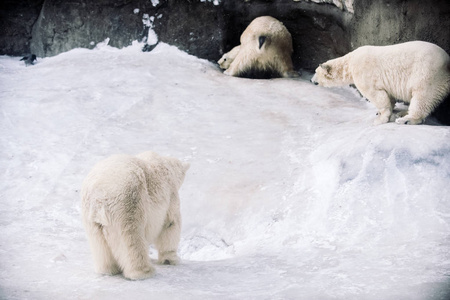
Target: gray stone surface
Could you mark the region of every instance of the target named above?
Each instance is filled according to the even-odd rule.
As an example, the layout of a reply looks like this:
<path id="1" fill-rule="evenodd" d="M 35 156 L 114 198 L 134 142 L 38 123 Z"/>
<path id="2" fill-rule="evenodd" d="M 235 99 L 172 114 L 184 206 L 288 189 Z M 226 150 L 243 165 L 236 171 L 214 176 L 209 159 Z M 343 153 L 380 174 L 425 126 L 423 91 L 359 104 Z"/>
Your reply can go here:
<path id="1" fill-rule="evenodd" d="M 423 40 L 437 44 L 450 54 L 450 0 L 431 0 L 427 1 L 419 0 L 356 0 L 353 5 L 355 13 L 350 26 L 351 42 L 352 48 L 356 48 L 362 45 L 383 45 L 394 44 L 414 40 Z"/>
<path id="2" fill-rule="evenodd" d="M 130 45 L 133 40 L 142 39 L 144 32 L 143 15 L 143 11 L 148 11 L 152 6 L 150 1 L 116 0 L 98 0 L 94 1 L 88 0 L 74 0 L 70 1 L 58 0 L 45 0 L 39 18 L 33 28 L 32 34 L 31 51 L 39 56 L 52 56 L 69 50 L 78 47 L 91 48 L 108 38 L 110 39 L 109 45 L 120 48 Z M 139 13 L 135 13 L 135 8 L 139 9 Z"/>
<path id="3" fill-rule="evenodd" d="M 222 12 L 222 7 L 215 5 L 211 2 L 201 2 L 198 0 L 185 1 L 187 0 L 160 0 L 162 6 L 156 19 L 154 29 L 161 41 L 174 45 L 190 54 L 203 58 L 211 60 L 217 60 L 223 51 L 222 44 L 224 33 L 228 30 L 224 25 L 224 16 Z"/>
<path id="4" fill-rule="evenodd" d="M 3 0 L 0 5 L 0 54 L 20 55 L 32 52 L 41 57 L 52 56 L 77 47 L 91 48 L 109 37 L 109 45 L 120 48 L 129 45 L 134 40 L 145 41 L 150 26 L 156 33 L 160 41 L 174 45 L 193 55 L 215 61 L 223 54 L 239 43 L 239 37 L 248 24 L 256 17 L 263 15 L 270 15 L 282 21 L 292 34 L 294 47 L 293 60 L 295 67 L 312 70 L 320 63 L 329 59 L 343 55 L 359 46 L 367 44 L 382 45 L 397 43 L 409 40 L 423 40 L 433 42 L 450 52 L 450 0 L 432 0 L 425 2 L 421 0 L 366 0 L 324 1 L 336 4 L 316 3 L 323 1 L 265 0 L 231 0 L 211 1 L 191 0 L 95 0 Z"/>
<path id="5" fill-rule="evenodd" d="M 0 55 L 5 54 L 19 56 L 25 55 L 30 52 L 30 42 L 32 38 L 32 28 L 39 16 L 44 0 L 31 0 L 27 1 L 15 0 L 2 0 L 0 3 Z"/>

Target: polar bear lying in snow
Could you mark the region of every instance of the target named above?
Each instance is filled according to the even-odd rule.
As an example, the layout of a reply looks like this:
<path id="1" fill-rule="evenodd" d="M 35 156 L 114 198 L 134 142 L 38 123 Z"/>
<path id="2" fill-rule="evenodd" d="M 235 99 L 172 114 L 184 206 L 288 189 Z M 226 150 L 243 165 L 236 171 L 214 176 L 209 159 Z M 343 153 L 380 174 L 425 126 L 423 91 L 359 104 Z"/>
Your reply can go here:
<path id="1" fill-rule="evenodd" d="M 268 16 L 262 16 L 253 20 L 241 35 L 240 40 L 241 44 L 222 56 L 218 63 L 221 68 L 226 70 L 224 73 L 232 76 L 258 78 L 285 77 L 297 77 L 298 73 L 294 72 L 291 57 L 293 52 L 292 39 L 291 35 L 283 24 L 275 18 Z"/>
<path id="2" fill-rule="evenodd" d="M 82 191 L 82 217 L 94 259 L 96 271 L 103 274 L 116 274 L 122 272 L 124 277 L 134 280 L 150 277 L 154 272 L 148 253 L 149 244 L 153 242 L 158 251 L 158 262 L 164 264 L 174 264 L 178 263 L 177 249 L 180 238 L 181 221 L 178 191 L 183 181 L 189 165 L 174 158 L 163 157 L 153 152 L 145 152 L 136 156 L 124 155 L 114 155 L 97 164 L 88 175 L 83 184 Z"/>
<path id="3" fill-rule="evenodd" d="M 443 49 L 431 43 L 419 41 L 414 41 L 390 46 L 363 46 L 341 57 L 325 62 L 318 67 L 311 81 L 317 84 L 327 87 L 354 84 L 364 97 L 375 105 L 379 112 L 374 124 L 386 123 L 394 120 L 393 110 L 396 100 L 400 100 L 410 104 L 408 112 L 403 115 L 399 115 L 395 121 L 399 124 L 421 124 L 426 118 L 446 97 L 450 92 L 450 57 Z"/>
<path id="4" fill-rule="evenodd" d="M 233 49 L 228 52 L 224 54 L 218 62 L 219 65 L 221 69 L 227 70 L 236 57 L 240 50 L 241 46 L 239 45 L 240 46 L 235 46 Z"/>

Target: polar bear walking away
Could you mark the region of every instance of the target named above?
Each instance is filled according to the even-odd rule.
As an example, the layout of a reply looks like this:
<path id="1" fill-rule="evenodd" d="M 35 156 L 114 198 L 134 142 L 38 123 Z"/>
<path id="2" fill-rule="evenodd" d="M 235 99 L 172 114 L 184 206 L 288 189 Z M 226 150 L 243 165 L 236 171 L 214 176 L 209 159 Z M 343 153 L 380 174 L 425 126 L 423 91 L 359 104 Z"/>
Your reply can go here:
<path id="1" fill-rule="evenodd" d="M 397 116 L 393 115 L 393 109 L 396 101 L 400 100 L 410 104 L 406 115 L 399 115 L 395 121 L 399 124 L 421 124 L 429 115 L 450 93 L 450 57 L 442 48 L 431 43 L 420 41 L 412 41 L 400 44 L 387 46 L 362 46 L 344 56 L 325 62 L 318 67 L 311 81 L 322 86 L 328 87 L 354 84 L 363 95 L 378 108 L 378 118 L 374 121 L 375 125 L 393 121 Z"/>
<path id="2" fill-rule="evenodd" d="M 165 264 L 174 264 L 178 262 L 177 250 L 180 238 L 181 221 L 178 191 L 184 180 L 185 174 L 189 167 L 189 163 L 183 163 L 177 159 L 161 156 L 153 152 L 145 152 L 136 156 L 124 155 L 114 155 L 98 163 L 91 171 L 83 183 L 82 190 L 82 218 L 93 256 L 96 272 L 113 275 L 122 272 L 124 277 L 133 280 L 149 278 L 155 272 L 148 254 L 149 244 L 154 244 L 158 252 L 158 263 Z"/>
<path id="3" fill-rule="evenodd" d="M 284 25 L 275 18 L 268 16 L 263 16 L 255 19 L 251 22 L 242 34 L 240 38 L 241 44 L 222 56 L 218 63 L 221 68 L 226 70 L 223 74 L 240 77 L 263 78 L 280 77 L 296 77 L 299 75 L 294 71 L 291 57 L 293 52 L 292 39 L 291 35 Z"/>

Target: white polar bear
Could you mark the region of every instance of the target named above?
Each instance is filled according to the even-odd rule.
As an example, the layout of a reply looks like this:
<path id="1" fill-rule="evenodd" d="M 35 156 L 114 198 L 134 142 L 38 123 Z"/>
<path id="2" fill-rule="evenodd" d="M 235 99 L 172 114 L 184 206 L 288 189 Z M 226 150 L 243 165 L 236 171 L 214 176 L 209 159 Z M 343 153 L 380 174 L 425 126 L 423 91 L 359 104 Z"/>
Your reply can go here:
<path id="1" fill-rule="evenodd" d="M 153 243 L 158 251 L 158 263 L 165 264 L 174 264 L 178 262 L 177 250 L 180 238 L 181 221 L 178 191 L 182 184 L 189 165 L 174 158 L 164 157 L 152 152 L 145 152 L 136 156 L 124 155 L 114 155 L 98 163 L 87 176 L 82 187 L 82 217 L 87 234 L 94 260 L 95 268 L 98 273 L 114 275 L 122 272 L 124 277 L 132 280 L 148 278 L 153 275 L 154 271 L 148 253 L 149 244 Z"/>
<path id="2" fill-rule="evenodd" d="M 241 46 L 239 45 L 240 46 L 235 46 L 233 49 L 228 52 L 224 54 L 218 62 L 220 68 L 225 70 L 229 68 L 232 62 L 233 62 L 240 50 Z"/>
<path id="3" fill-rule="evenodd" d="M 325 62 L 318 67 L 311 81 L 315 83 L 326 87 L 339 86 L 349 84 L 354 84 L 363 96 L 375 105 L 378 110 L 378 117 L 375 121 L 374 125 L 386 123 L 394 120 L 393 110 L 396 100 L 400 100 L 410 104 L 406 115 L 399 115 L 395 122 L 399 124 L 421 124 L 426 118 L 445 98 L 450 92 L 450 57 L 443 49 L 431 43 L 420 41 L 413 41 L 400 44 L 387 46 L 365 46 L 358 48 L 344 56 Z"/>
<path id="4" fill-rule="evenodd" d="M 244 77 L 262 78 L 281 77 L 297 77 L 298 73 L 294 71 L 291 56 L 293 52 L 292 39 L 291 35 L 281 21 L 269 16 L 263 16 L 255 19 L 251 22 L 242 34 L 240 38 L 241 44 L 222 56 L 218 63 L 221 68 L 226 70 L 224 74 L 233 76 Z"/>

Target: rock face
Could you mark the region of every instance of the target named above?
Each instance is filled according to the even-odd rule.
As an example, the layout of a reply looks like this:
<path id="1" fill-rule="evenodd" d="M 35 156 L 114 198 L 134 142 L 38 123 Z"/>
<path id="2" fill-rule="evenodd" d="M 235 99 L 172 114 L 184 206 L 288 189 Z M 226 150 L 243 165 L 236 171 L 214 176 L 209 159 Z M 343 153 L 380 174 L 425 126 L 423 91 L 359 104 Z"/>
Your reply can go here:
<path id="1" fill-rule="evenodd" d="M 7 0 L 2 0 L 0 3 L 0 54 L 4 55 L 5 54 L 20 56 L 24 55 L 30 52 L 30 43 L 32 36 L 32 28 L 39 16 L 44 0 L 31 0 L 27 1 Z"/>
<path id="2" fill-rule="evenodd" d="M 92 48 L 98 43 L 108 38 L 111 46 L 122 48 L 135 40 L 144 41 L 148 38 L 154 43 L 157 35 L 158 40 L 174 45 L 191 54 L 214 61 L 218 60 L 222 54 L 239 44 L 239 37 L 248 24 L 257 16 L 270 15 L 282 21 L 293 37 L 294 50 L 293 61 L 296 69 L 301 68 L 312 70 L 321 62 L 342 55 L 364 44 L 383 45 L 412 40 L 423 40 L 436 43 L 450 53 L 450 2 L 446 0 L 429 0 L 425 6 L 422 0 L 95 0 L 3 0 L 0 6 L 0 54 L 19 55 L 32 52 L 41 57 L 54 55 L 78 47 Z"/>
<path id="3" fill-rule="evenodd" d="M 224 35 L 227 31 L 224 22 L 225 16 L 223 15 L 221 6 L 217 5 L 210 1 L 206 2 L 201 2 L 197 0 L 185 1 L 187 0 L 159 0 L 161 6 L 154 24 L 154 29 L 158 36 L 159 40 L 176 46 L 190 54 L 203 58 L 211 60 L 217 60 L 222 52 L 222 43 Z"/>
<path id="4" fill-rule="evenodd" d="M 330 57 L 334 57 L 343 55 L 350 51 L 350 41 L 346 33 L 346 29 L 352 17 L 351 13 L 343 11 L 334 5 L 326 4 L 318 4 L 310 2 L 301 2 L 289 0 L 267 1 L 258 0 L 260 1 L 225 1 L 223 5 L 224 15 L 227 16 L 225 23 L 224 49 L 225 53 L 235 46 L 239 44 L 239 39 L 241 34 L 252 20 L 258 16 L 269 15 L 276 18 L 281 21 L 292 35 L 294 51 L 293 58 L 294 68 L 314 69 L 318 64 Z"/>
<path id="5" fill-rule="evenodd" d="M 138 1 L 121 0 L 117 1 L 105 0 L 98 0 L 94 1 L 86 0 L 76 0 L 72 1 L 56 0 L 45 0 L 39 17 L 32 31 L 31 51 L 39 56 L 52 56 L 69 50 L 77 47 L 92 48 L 98 43 L 103 41 L 108 38 L 111 46 L 121 48 L 130 44 L 134 40 L 142 38 L 144 30 L 143 17 L 142 11 L 148 11 L 152 13 L 154 9 L 150 1 Z"/>
<path id="6" fill-rule="evenodd" d="M 446 0 L 431 0 L 426 2 L 419 0 L 411 0 L 407 1 L 397 0 L 357 0 L 354 4 L 354 17 L 350 25 L 350 32 L 352 49 L 366 44 L 379 45 L 385 45 L 399 43 L 414 40 L 423 40 L 437 44 L 450 54 L 450 1 Z"/>

